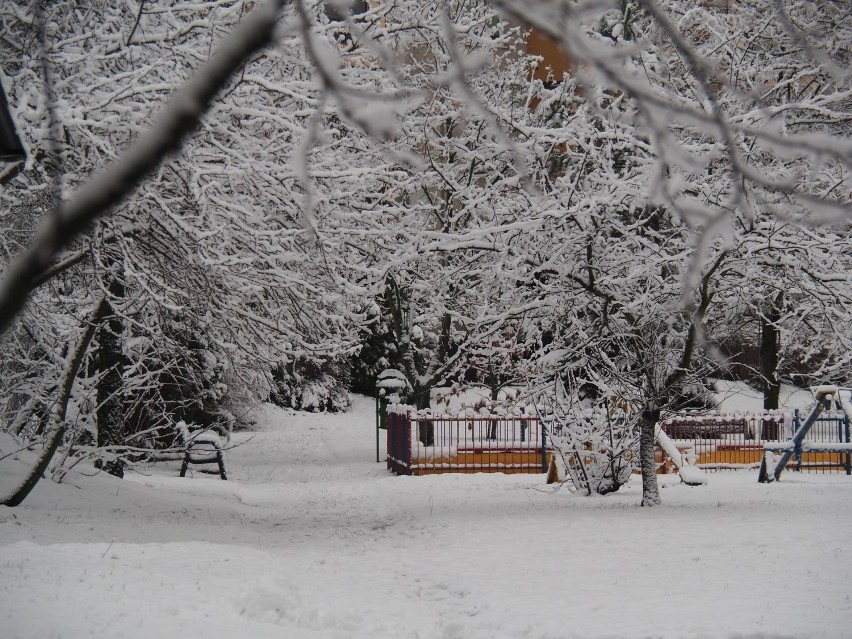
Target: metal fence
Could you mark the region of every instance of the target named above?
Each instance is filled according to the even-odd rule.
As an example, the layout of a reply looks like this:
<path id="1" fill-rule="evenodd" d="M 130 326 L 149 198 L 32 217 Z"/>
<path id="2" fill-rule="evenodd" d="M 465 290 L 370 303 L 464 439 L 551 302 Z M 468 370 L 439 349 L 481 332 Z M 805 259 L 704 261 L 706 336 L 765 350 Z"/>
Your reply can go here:
<path id="1" fill-rule="evenodd" d="M 788 441 L 800 427 L 805 418 L 797 411 L 784 413 L 778 412 L 760 414 L 679 416 L 667 418 L 662 422 L 661 427 L 683 453 L 691 458 L 700 468 L 711 471 L 734 469 L 758 469 L 762 458 L 764 443 L 778 443 Z M 817 448 L 830 448 L 830 444 L 848 444 L 850 440 L 850 421 L 844 413 L 831 411 L 818 418 L 805 438 L 805 442 Z M 788 468 L 792 470 L 819 472 L 843 472 L 852 475 L 852 460 L 848 451 L 833 451 L 809 452 L 804 450 Z"/>
<path id="2" fill-rule="evenodd" d="M 492 472 L 515 473 L 546 473 L 548 461 L 545 435 L 538 418 L 534 416 L 496 415 L 459 416 L 418 414 L 408 410 L 390 409 L 387 415 L 387 468 L 397 474 L 418 475 L 450 472 L 459 473 Z"/>
<path id="3" fill-rule="evenodd" d="M 399 475 L 419 475 L 450 472 L 459 473 L 492 472 L 517 473 L 542 473 L 547 471 L 549 456 L 546 432 L 537 416 L 498 415 L 455 416 L 418 413 L 406 406 L 390 407 L 387 414 L 387 468 Z M 674 416 L 663 420 L 661 427 L 688 461 L 707 471 L 759 469 L 765 443 L 787 442 L 804 422 L 804 416 L 795 411 L 752 414 Z M 847 450 L 830 451 L 831 444 L 850 444 L 850 420 L 844 413 L 831 411 L 820 416 L 809 431 L 802 451 L 787 469 L 808 472 L 843 472 L 852 475 L 852 454 Z M 661 472 L 671 471 L 668 460 L 659 453 L 658 462 Z M 821 452 L 807 451 L 809 444 Z"/>

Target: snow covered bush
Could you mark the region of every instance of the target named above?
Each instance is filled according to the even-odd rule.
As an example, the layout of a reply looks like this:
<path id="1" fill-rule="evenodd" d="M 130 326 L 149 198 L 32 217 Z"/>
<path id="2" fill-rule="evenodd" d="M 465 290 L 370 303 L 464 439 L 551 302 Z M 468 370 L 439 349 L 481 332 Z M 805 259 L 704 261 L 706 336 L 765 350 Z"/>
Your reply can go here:
<path id="1" fill-rule="evenodd" d="M 376 302 L 370 305 L 367 314 L 369 320 L 359 333 L 361 347 L 357 353 L 350 357 L 351 383 L 351 391 L 372 397 L 376 392 L 376 381 L 380 373 L 389 368 L 396 368 L 400 366 L 398 349 L 395 342 L 395 337 L 391 322 L 392 315 L 387 300 L 388 294 L 386 291 Z"/>
<path id="2" fill-rule="evenodd" d="M 549 441 L 554 453 L 559 476 L 570 480 L 575 488 L 590 495 L 594 493 L 603 495 L 616 491 L 629 480 L 632 472 L 639 465 L 639 420 L 629 406 L 615 398 L 599 392 L 584 393 L 576 387 L 569 396 L 559 380 L 555 386 L 556 393 L 545 402 L 552 412 L 550 419 Z"/>
<path id="3" fill-rule="evenodd" d="M 271 402 L 279 406 L 314 412 L 343 412 L 352 404 L 348 393 L 349 377 L 348 363 L 342 359 L 334 359 L 322 361 L 305 358 L 300 358 L 278 366 L 273 372 L 274 387 L 269 398 Z"/>
<path id="4" fill-rule="evenodd" d="M 152 331 L 127 339 L 127 355 L 134 374 L 126 378 L 123 394 L 126 411 L 126 434 L 134 440 L 138 440 L 136 433 L 165 432 L 171 436 L 174 423 L 180 422 L 215 430 L 225 438 L 229 437 L 235 418 L 225 407 L 228 400 L 229 386 L 226 382 L 228 367 L 227 354 L 215 346 L 202 327 L 195 324 L 190 316 L 179 313 L 160 314 Z"/>

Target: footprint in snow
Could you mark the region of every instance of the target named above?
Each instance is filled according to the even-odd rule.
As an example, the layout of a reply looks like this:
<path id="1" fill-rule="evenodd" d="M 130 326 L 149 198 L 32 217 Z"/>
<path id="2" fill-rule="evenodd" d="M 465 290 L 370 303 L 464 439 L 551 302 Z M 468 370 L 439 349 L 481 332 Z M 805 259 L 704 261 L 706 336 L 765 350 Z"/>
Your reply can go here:
<path id="1" fill-rule="evenodd" d="M 442 601 L 452 599 L 461 599 L 468 596 L 469 592 L 457 588 L 453 588 L 447 584 L 441 583 L 438 583 L 426 586 L 418 586 L 417 591 L 417 596 L 428 601 Z"/>

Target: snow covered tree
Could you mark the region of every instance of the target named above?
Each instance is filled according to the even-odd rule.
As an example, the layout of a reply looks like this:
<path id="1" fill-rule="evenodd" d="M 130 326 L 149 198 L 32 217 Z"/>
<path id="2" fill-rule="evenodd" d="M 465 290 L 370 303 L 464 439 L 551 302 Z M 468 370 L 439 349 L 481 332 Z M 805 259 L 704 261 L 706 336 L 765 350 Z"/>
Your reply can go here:
<path id="1" fill-rule="evenodd" d="M 410 287 L 411 323 L 399 340 L 419 404 L 428 404 L 428 388 L 459 368 L 469 353 L 486 358 L 500 351 L 493 336 L 516 324 L 527 351 L 539 352 L 542 371 L 592 370 L 638 408 L 642 422 L 644 503 L 659 503 L 652 470 L 653 423 L 663 409 L 678 407 L 709 365 L 708 330 L 731 321 L 724 290 L 741 285 L 735 266 L 768 223 L 787 223 L 822 234 L 809 258 L 785 263 L 792 283 L 803 269 L 821 265 L 802 290 L 748 301 L 770 334 L 801 299 L 828 300 L 818 286 L 837 280 L 844 263 L 827 247 L 848 237 L 849 183 L 850 27 L 841 1 L 779 3 L 762 0 L 695 6 L 678 0 L 599 2 L 500 0 L 481 2 L 390 0 L 331 11 L 297 0 L 281 19 L 278 46 L 258 52 L 275 28 L 280 3 L 258 8 L 233 47 L 181 90 L 153 136 L 143 133 L 162 101 L 212 49 L 213 40 L 237 23 L 251 3 L 137 5 L 135 11 L 63 0 L 44 7 L 40 16 L 19 2 L 0 7 L 10 98 L 34 161 L 1 194 L 7 270 L 0 293 L 0 321 L 9 350 L 10 423 L 45 432 L 44 411 L 59 388 L 82 322 L 105 296 L 113 310 L 111 327 L 94 340 L 112 362 L 86 368 L 77 381 L 107 387 L 120 371 L 124 400 L 186 360 L 204 391 L 221 394 L 223 381 L 205 369 L 214 360 L 228 378 L 228 392 L 260 397 L 272 389 L 272 370 L 303 359 L 318 361 L 354 351 L 364 305 L 381 293 L 388 272 Z M 494 10 L 553 39 L 572 64 L 570 77 L 531 81 L 519 31 L 502 22 Z M 816 353 L 817 339 L 845 340 L 842 305 L 832 305 L 805 328 L 816 338 L 804 351 L 828 374 L 842 374 L 845 356 Z M 201 358 L 180 359 L 181 346 L 163 329 L 172 311 L 205 340 Z M 133 150 L 93 186 L 77 188 L 136 140 Z M 220 87 L 225 91 L 193 138 L 184 136 Z M 33 289 L 32 302 L 11 329 L 7 327 Z M 113 214 L 83 229 L 116 203 Z M 164 158 L 182 142 L 182 157 Z M 128 200 L 132 184 L 151 175 Z M 108 342 L 120 333 L 121 353 Z"/>
<path id="2" fill-rule="evenodd" d="M 720 307 L 731 287 L 740 290 L 754 280 L 754 269 L 743 271 L 737 255 L 750 241 L 743 234 L 769 220 L 801 226 L 820 222 L 848 226 L 848 144 L 824 134 L 848 127 L 849 87 L 848 48 L 830 32 L 829 24 L 843 31 L 840 6 L 829 2 L 816 34 L 800 29 L 815 8 L 798 2 L 789 10 L 762 2 L 737 2 L 722 8 L 687 6 L 683 3 L 625 2 L 599 18 L 580 19 L 585 7 L 556 3 L 524 15 L 516 2 L 501 3 L 517 16 L 553 37 L 576 64 L 574 76 L 581 87 L 587 106 L 568 110 L 573 116 L 573 137 L 564 137 L 563 171 L 551 192 L 556 214 L 543 226 L 527 251 L 530 256 L 529 297 L 548 301 L 540 322 L 555 338 L 544 363 L 593 370 L 641 411 L 644 504 L 659 503 L 653 469 L 653 426 L 661 410 L 679 407 L 712 366 L 706 324 L 712 313 L 716 328 L 729 313 Z M 801 92 L 783 89 L 791 76 Z M 800 274 L 801 263 L 789 272 Z"/>
<path id="3" fill-rule="evenodd" d="M 524 150 L 507 130 L 528 117 L 530 59 L 522 52 L 523 32 L 504 23 L 485 2 L 434 3 L 398 2 L 385 4 L 383 29 L 372 34 L 393 51 L 398 62 L 393 69 L 398 83 L 420 100 L 400 119 L 395 137 L 388 145 L 400 156 L 414 152 L 417 159 L 401 167 L 386 207 L 392 224 L 386 232 L 396 242 L 384 294 L 378 305 L 383 314 L 377 324 L 387 333 L 389 365 L 406 372 L 417 408 L 427 408 L 432 387 L 459 373 L 475 358 L 487 357 L 495 335 L 510 328 L 509 317 L 495 308 L 494 284 L 503 281 L 493 273 L 503 270 L 503 228 L 520 222 L 531 200 Z M 399 27 L 416 23 L 417 29 Z"/>
<path id="4" fill-rule="evenodd" d="M 61 340 L 42 339 L 36 332 L 59 316 L 81 315 L 99 290 L 111 306 L 97 332 L 96 399 L 89 409 L 98 416 L 99 445 L 122 446 L 129 437 L 189 418 L 204 426 L 230 427 L 228 398 L 264 399 L 272 387 L 272 371 L 284 361 L 342 354 L 350 348 L 358 322 L 354 301 L 366 290 L 355 283 L 351 238 L 341 205 L 347 195 L 340 176 L 357 180 L 366 160 L 363 152 L 337 153 L 340 162 L 359 156 L 349 173 L 340 167 L 327 201 L 315 197 L 311 217 L 302 216 L 302 193 L 324 194 L 323 176 L 305 175 L 302 131 L 309 129 L 319 91 L 298 34 L 291 33 L 285 46 L 258 55 L 232 83 L 199 132 L 186 143 L 183 157 L 170 160 L 126 202 L 70 245 L 40 277 L 51 284 L 39 289 L 17 324 L 2 337 L 20 353 L 8 371 L 15 393 L 7 408 L 11 425 L 39 419 L 51 403 L 59 370 L 34 387 L 31 380 L 37 367 L 62 367 L 62 357 L 51 356 Z M 34 160 L 3 192 L 3 211 L 12 233 L 3 235 L 8 260 L 19 253 L 39 218 L 143 130 L 167 95 L 182 84 L 190 68 L 208 56 L 212 42 L 233 27 L 247 8 L 244 4 L 138 6 L 136 12 L 104 6 L 92 12 L 71 1 L 50 4 L 40 16 L 23 6 L 3 6 L 4 58 L 16 61 L 7 68 L 17 116 Z M 344 137 L 329 126 L 327 144 L 334 147 Z"/>
<path id="5" fill-rule="evenodd" d="M 815 14 L 816 5 L 795 3 L 783 6 L 762 2 L 736 2 L 725 11 L 702 10 L 683 14 L 681 24 L 690 44 L 719 77 L 714 92 L 719 111 L 736 123 L 747 122 L 752 132 L 737 137 L 733 155 L 715 156 L 705 147 L 701 154 L 710 159 L 708 171 L 687 174 L 685 191 L 695 195 L 701 192 L 710 205 L 727 208 L 724 233 L 729 246 L 736 247 L 736 271 L 727 286 L 746 306 L 745 318 L 754 318 L 758 327 L 753 344 L 759 343 L 760 381 L 764 388 L 765 408 L 777 408 L 781 376 L 808 369 L 815 376 L 823 375 L 829 360 L 840 366 L 845 357 L 834 349 L 849 340 L 846 331 L 816 328 L 842 325 L 843 300 L 848 294 L 844 274 L 846 266 L 837 249 L 848 232 L 848 223 L 832 224 L 832 209 L 842 212 L 849 171 L 842 158 L 795 147 L 812 139 L 849 139 L 850 84 L 848 47 L 835 35 L 849 29 L 836 3 L 823 3 Z M 761 177 L 736 184 L 726 178 L 738 169 L 735 159 Z M 794 146 L 790 153 L 781 153 L 761 137 L 771 132 L 777 138 L 772 144 Z M 814 350 L 808 343 L 808 336 L 824 342 Z M 707 142 L 692 136 L 694 150 Z M 809 354 L 783 359 L 801 348 Z"/>
<path id="6" fill-rule="evenodd" d="M 569 371 L 567 387 L 558 377 L 551 394 L 549 407 L 553 410 L 551 422 L 555 426 L 549 434 L 554 454 L 552 463 L 557 477 L 548 476 L 549 483 L 561 476 L 571 481 L 576 489 L 592 494 L 604 495 L 619 490 L 630 478 L 636 463 L 639 433 L 638 422 L 630 412 L 628 405 L 615 401 L 610 403 L 609 390 L 588 382 L 579 383 Z"/>
<path id="7" fill-rule="evenodd" d="M 777 408 L 781 380 L 809 385 L 829 382 L 843 384 L 850 372 L 848 349 L 850 334 L 845 328 L 849 323 L 849 254 L 844 249 L 848 242 L 849 229 L 804 227 L 771 219 L 766 219 L 742 228 L 736 236 L 739 247 L 732 254 L 724 293 L 727 318 L 711 318 L 717 340 L 736 362 L 746 359 L 755 369 L 751 377 L 764 386 L 765 408 Z M 748 357 L 749 352 L 758 353 L 758 359 Z M 733 346 L 724 347 L 728 340 Z"/>

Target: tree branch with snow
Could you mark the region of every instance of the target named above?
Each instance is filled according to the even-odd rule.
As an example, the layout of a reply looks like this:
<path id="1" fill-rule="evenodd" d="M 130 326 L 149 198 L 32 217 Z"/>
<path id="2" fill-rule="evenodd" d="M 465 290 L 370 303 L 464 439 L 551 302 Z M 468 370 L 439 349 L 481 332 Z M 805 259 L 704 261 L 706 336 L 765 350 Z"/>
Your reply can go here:
<path id="1" fill-rule="evenodd" d="M 24 305 L 35 284 L 51 266 L 59 252 L 94 221 L 126 198 L 144 177 L 158 167 L 169 154 L 179 150 L 184 140 L 192 133 L 220 90 L 251 56 L 272 41 L 280 10 L 287 0 L 274 0 L 257 7 L 219 47 L 209 61 L 172 98 L 169 105 L 153 128 L 130 147 L 119 160 L 77 191 L 69 201 L 63 204 L 45 220 L 37 236 L 27 250 L 7 267 L 0 285 L 0 332 L 5 330 Z"/>

